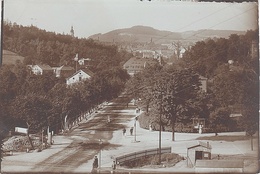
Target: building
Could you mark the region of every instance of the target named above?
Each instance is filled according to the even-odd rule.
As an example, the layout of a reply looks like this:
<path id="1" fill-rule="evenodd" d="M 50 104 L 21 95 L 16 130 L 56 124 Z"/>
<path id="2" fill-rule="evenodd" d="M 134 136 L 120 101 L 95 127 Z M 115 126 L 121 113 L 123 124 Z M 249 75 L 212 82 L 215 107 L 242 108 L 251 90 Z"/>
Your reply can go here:
<path id="1" fill-rule="evenodd" d="M 200 87 L 203 92 L 207 93 L 207 87 L 208 79 L 206 77 L 200 76 L 199 75 L 199 79 L 201 83 Z"/>
<path id="2" fill-rule="evenodd" d="M 211 145 L 207 142 L 207 143 L 200 141 L 198 141 L 195 145 L 189 146 L 187 149 L 187 166 L 190 167 L 194 167 L 196 165 L 196 161 L 199 160 L 210 160 L 211 158 L 211 149 L 212 149 Z"/>
<path id="3" fill-rule="evenodd" d="M 71 27 L 70 34 L 73 38 L 74 36 L 74 30 L 72 25 Z"/>
<path id="4" fill-rule="evenodd" d="M 139 72 L 143 71 L 144 68 L 148 66 L 152 66 L 158 63 L 159 62 L 155 59 L 147 58 L 143 58 L 134 57 L 130 58 L 123 66 L 123 69 L 125 69 L 129 75 L 133 76 L 135 74 Z"/>
<path id="5" fill-rule="evenodd" d="M 28 67 L 30 67 L 32 71 L 33 74 L 38 75 L 42 75 L 48 73 L 53 73 L 53 71 L 52 67 L 51 67 L 48 65 L 43 65 L 37 64 L 35 65 L 28 65 Z"/>
<path id="6" fill-rule="evenodd" d="M 53 70 L 56 77 L 63 77 L 67 78 L 68 77 L 72 74 L 73 74 L 75 70 L 73 69 L 75 68 L 68 66 L 64 66 L 64 65 L 60 67 L 53 67 Z"/>
<path id="7" fill-rule="evenodd" d="M 81 82 L 87 79 L 90 79 L 94 74 L 94 73 L 87 69 L 83 69 L 79 70 L 72 75 L 67 78 L 66 79 L 66 84 L 69 85 L 70 85 Z"/>

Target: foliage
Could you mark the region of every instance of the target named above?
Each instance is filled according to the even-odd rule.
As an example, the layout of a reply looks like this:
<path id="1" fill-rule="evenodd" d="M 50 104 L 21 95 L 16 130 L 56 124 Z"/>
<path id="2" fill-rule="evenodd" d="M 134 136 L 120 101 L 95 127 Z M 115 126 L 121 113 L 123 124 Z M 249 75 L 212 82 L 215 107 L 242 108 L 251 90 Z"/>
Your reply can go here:
<path id="1" fill-rule="evenodd" d="M 4 49 L 12 51 L 24 57 L 25 57 L 24 64 L 34 64 L 36 63 L 47 64 L 51 66 L 69 65 L 73 67 L 74 63 L 73 59 L 77 53 L 80 58 L 89 58 L 92 60 L 88 62 L 88 66 L 93 72 L 97 72 L 101 70 L 108 69 L 112 67 L 117 66 L 126 61 L 131 55 L 123 51 L 118 51 L 116 46 L 112 45 L 104 45 L 100 43 L 94 41 L 90 39 L 80 38 L 82 39 L 77 38 L 67 35 L 57 34 L 53 32 L 47 32 L 36 27 L 32 26 L 27 27 L 19 25 L 5 22 L 4 27 Z"/>
<path id="2" fill-rule="evenodd" d="M 235 105 L 241 106 L 243 126 L 249 135 L 253 134 L 257 129 L 258 117 L 258 67 L 258 59 L 257 54 L 253 52 L 253 44 L 256 40 L 258 31 L 249 31 L 244 35 L 239 36 L 235 34 L 230 36 L 229 39 L 220 38 L 218 39 L 210 39 L 198 42 L 192 47 L 185 52 L 184 58 L 179 60 L 176 64 L 167 67 L 147 69 L 136 75 L 128 82 L 127 91 L 137 99 L 141 98 L 141 104 L 146 106 L 146 111 L 150 121 L 158 124 L 160 112 L 163 117 L 161 124 L 164 127 L 167 122 L 174 126 L 172 123 L 180 122 L 184 125 L 190 121 L 192 117 L 199 117 L 206 118 L 206 124 L 211 125 L 210 129 L 217 131 L 237 130 L 240 129 L 230 117 L 230 113 L 239 112 L 228 109 Z M 199 87 L 199 78 L 198 74 L 208 78 L 208 86 L 207 93 L 200 92 Z M 185 91 L 181 92 L 182 88 Z"/>
<path id="3" fill-rule="evenodd" d="M 30 95 L 22 96 L 17 96 L 14 100 L 14 104 L 12 105 L 13 109 L 13 115 L 14 117 L 19 119 L 25 123 L 27 124 L 28 129 L 37 130 L 38 130 L 45 127 L 46 125 L 51 107 L 52 107 L 50 102 L 45 96 L 41 96 L 34 94 L 28 94 Z"/>
<path id="4" fill-rule="evenodd" d="M 123 51 L 119 51 L 115 45 L 107 45 L 88 39 L 83 38 L 81 39 L 62 34 L 57 34 L 53 32 L 47 32 L 34 26 L 27 27 L 19 25 L 5 22 L 4 27 L 4 48 L 25 57 L 24 62 L 18 62 L 14 65 L 3 65 L 0 69 L 0 99 L 1 119 L 9 129 L 22 123 L 26 126 L 26 121 L 35 131 L 39 131 L 43 127 L 50 126 L 51 129 L 61 129 L 63 124 L 64 117 L 68 115 L 71 120 L 75 119 L 78 115 L 89 111 L 96 107 L 100 103 L 111 99 L 118 96 L 122 92 L 126 82 L 129 77 L 127 73 L 120 67 L 132 54 Z M 53 66 L 67 65 L 74 66 L 75 63 L 73 59 L 77 53 L 80 58 L 90 58 L 86 66 L 96 74 L 95 76 L 85 82 L 68 87 L 64 84 L 64 78 L 56 78 L 52 73 L 39 76 L 32 74 L 26 65 L 38 63 Z M 41 118 L 36 109 L 40 112 L 48 108 L 40 108 L 32 103 L 25 105 L 21 102 L 31 99 L 37 103 L 46 102 L 50 104 L 50 108 L 45 113 L 49 116 L 42 120 L 37 118 L 38 116 Z M 27 111 L 32 120 L 26 117 Z M 20 110 L 22 114 L 18 114 Z M 32 124 L 27 121 L 33 122 Z"/>
<path id="5" fill-rule="evenodd" d="M 210 116 L 210 126 L 215 130 L 216 134 L 217 132 L 228 131 L 233 130 L 231 129 L 235 127 L 235 123 L 230 117 L 230 115 L 231 113 L 229 108 L 218 108 L 218 109 L 211 113 Z"/>
<path id="6" fill-rule="evenodd" d="M 145 103 L 146 107 L 146 111 L 149 115 L 151 123 L 155 128 L 157 124 L 162 125 L 164 130 L 165 125 L 171 125 L 172 129 L 172 140 L 174 140 L 174 126 L 177 121 L 182 122 L 189 120 L 193 117 L 197 116 L 198 112 L 197 111 L 202 105 L 197 98 L 200 92 L 200 87 L 199 76 L 189 69 L 177 69 L 173 67 L 168 67 L 162 68 L 155 66 L 147 69 L 133 77 L 129 82 L 127 88 L 128 94 L 131 94 L 138 99 L 140 99 L 142 103 Z M 201 105 L 200 107 L 199 102 Z"/>
<path id="7" fill-rule="evenodd" d="M 258 80 L 259 75 L 258 52 L 253 49 L 258 49 L 257 42 L 258 44 L 258 31 L 249 30 L 245 35 L 239 35 L 233 34 L 227 39 L 222 38 L 214 40 L 210 39 L 196 43 L 190 50 L 186 51 L 183 60 L 178 63 L 182 67 L 189 67 L 199 74 L 209 78 L 209 95 L 211 99 L 209 104 L 213 106 L 211 109 L 211 116 L 216 114 L 220 117 L 219 112 L 224 108 L 236 105 L 241 105 L 242 123 L 245 130 L 250 135 L 254 133 L 257 129 L 256 123 L 258 123 L 258 94 L 259 90 L 258 85 L 259 81 Z M 232 124 L 223 126 L 231 128 L 233 123 L 229 123 Z M 217 121 L 213 119 L 211 122 Z M 214 116 L 209 119 L 215 118 Z"/>
<path id="8" fill-rule="evenodd" d="M 81 83 L 75 84 L 69 87 L 60 79 L 55 77 L 51 74 L 39 75 L 39 76 L 30 74 L 25 65 L 21 63 L 11 66 L 3 66 L 0 68 L 0 72 L 3 76 L 0 77 L 0 84 L 2 87 L 0 90 L 0 110 L 1 114 L 0 116 L 2 123 L 8 127 L 5 129 L 10 129 L 16 126 L 28 127 L 31 131 L 36 132 L 41 131 L 42 128 L 46 129 L 49 125 L 50 130 L 57 130 L 62 129 L 64 117 L 68 115 L 68 120 L 74 121 L 80 114 L 87 112 L 91 110 L 104 101 L 110 100 L 118 96 L 124 89 L 126 81 L 129 77 L 126 71 L 118 67 L 107 70 L 106 69 L 93 76 L 92 78 Z M 2 130 L 5 127 L 1 127 Z"/>

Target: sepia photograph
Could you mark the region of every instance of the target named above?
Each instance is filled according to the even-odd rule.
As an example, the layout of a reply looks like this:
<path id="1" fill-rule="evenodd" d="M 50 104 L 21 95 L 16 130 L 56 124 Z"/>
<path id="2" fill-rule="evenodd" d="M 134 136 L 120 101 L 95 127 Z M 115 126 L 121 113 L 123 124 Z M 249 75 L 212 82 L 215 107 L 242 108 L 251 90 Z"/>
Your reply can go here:
<path id="1" fill-rule="evenodd" d="M 1 0 L 0 93 L 0 174 L 52 173 L 57 174 L 107 173 L 111 174 L 170 173 L 259 173 L 259 48 L 258 1 L 240 1 L 164 0 Z"/>

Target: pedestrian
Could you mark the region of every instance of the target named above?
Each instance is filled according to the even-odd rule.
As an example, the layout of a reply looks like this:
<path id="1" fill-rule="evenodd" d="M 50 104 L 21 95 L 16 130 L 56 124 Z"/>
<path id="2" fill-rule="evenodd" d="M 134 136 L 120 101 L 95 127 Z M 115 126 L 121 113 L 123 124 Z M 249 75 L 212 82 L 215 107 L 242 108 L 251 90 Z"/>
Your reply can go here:
<path id="1" fill-rule="evenodd" d="M 93 169 L 97 169 L 98 167 L 98 159 L 96 155 L 94 158 L 93 165 Z"/>
<path id="2" fill-rule="evenodd" d="M 131 127 L 130 130 L 130 135 L 133 135 L 133 127 Z"/>
<path id="3" fill-rule="evenodd" d="M 126 134 L 126 129 L 124 127 L 123 132 L 123 136 L 127 135 Z"/>
<path id="4" fill-rule="evenodd" d="M 115 159 L 114 161 L 113 159 L 112 170 L 115 170 L 116 168 L 116 164 Z"/>

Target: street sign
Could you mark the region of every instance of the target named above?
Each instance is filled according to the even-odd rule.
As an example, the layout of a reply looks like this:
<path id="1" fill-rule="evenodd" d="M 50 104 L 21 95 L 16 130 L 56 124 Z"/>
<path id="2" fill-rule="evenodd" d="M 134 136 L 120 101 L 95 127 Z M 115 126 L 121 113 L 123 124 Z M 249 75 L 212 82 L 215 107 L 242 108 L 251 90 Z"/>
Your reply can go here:
<path id="1" fill-rule="evenodd" d="M 27 128 L 15 127 L 15 132 L 27 134 L 28 133 L 28 129 Z"/>

